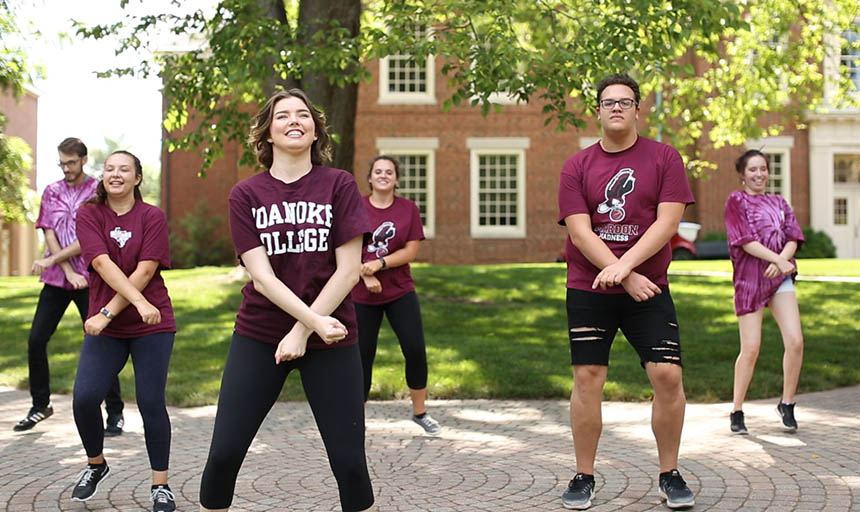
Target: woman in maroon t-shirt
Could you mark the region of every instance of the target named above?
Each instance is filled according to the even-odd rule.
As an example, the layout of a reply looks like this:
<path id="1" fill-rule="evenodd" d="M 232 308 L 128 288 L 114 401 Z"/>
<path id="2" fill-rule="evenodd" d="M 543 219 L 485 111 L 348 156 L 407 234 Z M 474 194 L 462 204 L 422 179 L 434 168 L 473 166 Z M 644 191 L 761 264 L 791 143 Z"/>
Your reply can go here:
<path id="1" fill-rule="evenodd" d="M 406 198 L 395 196 L 394 192 L 399 180 L 399 163 L 395 158 L 383 155 L 372 159 L 368 173 L 371 194 L 363 200 L 371 225 L 372 235 L 362 250 L 361 280 L 353 290 L 352 297 L 356 305 L 364 381 L 364 400 L 368 399 L 379 331 L 384 313 L 397 337 L 406 362 L 406 379 L 413 407 L 412 420 L 431 435 L 440 434 L 441 426 L 426 411 L 427 360 L 420 308 L 409 266 L 417 255 L 419 241 L 425 239 L 418 206 Z"/>
<path id="2" fill-rule="evenodd" d="M 159 270 L 171 267 L 166 217 L 160 209 L 142 201 L 139 186 L 142 179 L 142 169 L 139 159 L 127 151 L 117 151 L 107 157 L 103 178 L 97 187 L 96 196 L 78 209 L 76 229 L 84 260 L 89 268 L 89 317 L 84 324 L 85 336 L 75 382 L 73 400 L 75 422 L 88 458 L 88 466 L 80 473 L 72 492 L 72 501 L 87 501 L 95 494 L 100 483 L 111 473 L 103 453 L 104 434 L 100 404 L 117 375 L 131 356 L 135 371 L 136 399 L 145 427 L 145 441 L 152 471 L 151 497 L 155 511 L 175 511 L 174 496 L 167 484 L 171 429 L 165 402 L 165 387 L 176 328 L 171 303 Z"/>
<path id="3" fill-rule="evenodd" d="M 200 501 L 203 510 L 226 509 L 231 505 L 238 473 L 254 436 L 280 393 L 290 371 L 299 370 L 307 399 L 312 409 L 338 486 L 343 511 L 367 510 L 375 502 L 366 463 L 364 417 L 361 387 L 361 362 L 357 342 L 354 308 L 348 294 L 359 279 L 361 243 L 369 227 L 354 178 L 347 172 L 322 166 L 330 147 L 323 116 L 301 90 L 293 89 L 274 94 L 257 114 L 249 140 L 264 171 L 234 185 L 229 198 L 231 232 L 237 255 L 252 279 L 242 290 L 243 296 L 223 375 L 211 446 L 201 482 Z"/>

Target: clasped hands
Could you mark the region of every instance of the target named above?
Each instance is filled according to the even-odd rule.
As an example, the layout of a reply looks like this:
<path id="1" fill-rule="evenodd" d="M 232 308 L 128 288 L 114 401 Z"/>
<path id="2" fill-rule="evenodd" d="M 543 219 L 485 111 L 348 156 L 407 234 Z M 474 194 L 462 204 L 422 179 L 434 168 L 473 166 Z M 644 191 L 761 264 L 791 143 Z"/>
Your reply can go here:
<path id="1" fill-rule="evenodd" d="M 348 334 L 346 327 L 337 319 L 330 316 L 316 315 L 313 321 L 313 327 L 309 328 L 300 322 L 296 322 L 289 332 L 282 338 L 275 352 L 275 363 L 278 364 L 285 361 L 290 361 L 301 357 L 306 353 L 307 341 L 312 332 L 316 332 L 326 344 L 341 342 Z"/>
<path id="2" fill-rule="evenodd" d="M 790 275 L 794 273 L 796 269 L 795 265 L 791 263 L 788 259 L 780 255 L 777 262 L 769 263 L 764 272 L 764 276 L 768 278 L 775 278 L 781 275 Z"/>
<path id="3" fill-rule="evenodd" d="M 621 285 L 630 296 L 637 302 L 642 302 L 662 293 L 662 290 L 648 278 L 636 272 L 626 263 L 620 260 L 602 269 L 595 278 L 592 285 L 592 290 L 598 288 L 605 290 L 614 286 Z"/>

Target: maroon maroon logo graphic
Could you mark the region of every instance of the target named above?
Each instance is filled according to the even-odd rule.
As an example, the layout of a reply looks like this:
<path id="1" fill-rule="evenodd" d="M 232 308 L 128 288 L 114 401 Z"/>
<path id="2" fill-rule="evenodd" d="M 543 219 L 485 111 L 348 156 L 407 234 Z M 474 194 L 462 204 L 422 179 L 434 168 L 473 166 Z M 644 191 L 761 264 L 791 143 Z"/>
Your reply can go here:
<path id="1" fill-rule="evenodd" d="M 626 201 L 626 195 L 633 191 L 635 185 L 634 170 L 630 168 L 622 169 L 610 180 L 605 189 L 605 196 L 606 200 L 597 207 L 597 213 L 609 213 L 610 220 L 614 222 L 620 222 L 625 218 L 626 214 L 624 208 Z"/>

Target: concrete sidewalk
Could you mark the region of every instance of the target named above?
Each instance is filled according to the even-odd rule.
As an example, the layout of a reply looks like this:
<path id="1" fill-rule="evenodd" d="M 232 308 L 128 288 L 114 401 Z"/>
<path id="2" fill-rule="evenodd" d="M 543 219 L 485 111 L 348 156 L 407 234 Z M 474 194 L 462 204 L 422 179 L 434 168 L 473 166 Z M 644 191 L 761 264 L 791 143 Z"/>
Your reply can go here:
<path id="1" fill-rule="evenodd" d="M 429 402 L 431 413 L 445 428 L 438 438 L 427 437 L 409 419 L 411 409 L 407 402 L 371 402 L 367 408 L 367 451 L 378 511 L 561 511 L 560 497 L 574 471 L 567 401 L 453 400 Z M 860 511 L 860 387 L 798 396 L 797 416 L 801 429 L 795 434 L 781 433 L 774 409 L 777 399 L 750 402 L 744 405 L 750 436 L 740 437 L 729 434 L 728 404 L 688 405 L 679 469 L 696 495 L 696 510 L 785 510 Z M 0 509 L 14 511 L 151 510 L 148 493 L 150 473 L 144 444 L 142 422 L 132 403 L 126 407 L 126 434 L 106 440 L 106 455 L 113 471 L 90 503 L 75 503 L 70 500 L 71 485 L 86 461 L 74 424 L 69 396 L 55 396 L 55 415 L 27 433 L 14 433 L 11 428 L 30 409 L 29 393 L 0 387 Z M 277 403 L 262 427 L 240 473 L 233 510 L 339 510 L 336 487 L 307 403 Z M 650 404 L 613 402 L 604 404 L 604 431 L 598 456 L 597 493 L 592 510 L 667 510 L 658 497 L 656 451 L 649 425 Z M 199 482 L 208 447 L 216 407 L 170 409 L 173 435 L 170 482 L 180 511 L 196 511 Z"/>

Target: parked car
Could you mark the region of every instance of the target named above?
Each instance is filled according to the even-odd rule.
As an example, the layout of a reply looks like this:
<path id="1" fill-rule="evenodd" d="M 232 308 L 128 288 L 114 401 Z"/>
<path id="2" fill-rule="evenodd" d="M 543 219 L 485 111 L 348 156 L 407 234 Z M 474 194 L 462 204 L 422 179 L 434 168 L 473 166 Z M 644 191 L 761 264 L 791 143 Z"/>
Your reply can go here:
<path id="1" fill-rule="evenodd" d="M 702 225 L 691 222 L 680 222 L 678 231 L 670 240 L 670 246 L 672 250 L 672 260 L 684 260 L 695 259 L 697 256 L 697 251 L 695 243 L 698 233 Z"/>

